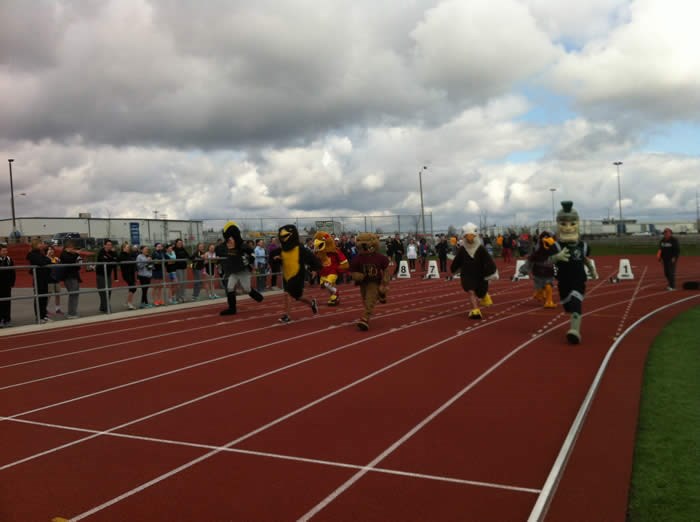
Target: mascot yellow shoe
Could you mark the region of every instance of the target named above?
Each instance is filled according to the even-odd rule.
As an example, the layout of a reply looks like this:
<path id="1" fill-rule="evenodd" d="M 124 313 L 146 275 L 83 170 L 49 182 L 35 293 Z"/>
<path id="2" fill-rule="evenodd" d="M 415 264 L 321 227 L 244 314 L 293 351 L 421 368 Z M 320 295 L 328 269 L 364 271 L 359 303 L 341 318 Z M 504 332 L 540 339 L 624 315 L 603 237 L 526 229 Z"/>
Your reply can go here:
<path id="1" fill-rule="evenodd" d="M 469 312 L 469 319 L 477 320 L 481 320 L 483 318 L 480 309 L 476 308 Z"/>
<path id="2" fill-rule="evenodd" d="M 488 307 L 494 304 L 488 292 L 486 294 L 480 301 L 480 305 L 484 307 Z"/>
<path id="3" fill-rule="evenodd" d="M 552 309 L 550 308 L 556 308 L 556 304 L 553 301 L 553 290 L 551 285 L 547 284 L 545 287 L 544 292 L 544 299 L 545 297 L 544 308 Z"/>

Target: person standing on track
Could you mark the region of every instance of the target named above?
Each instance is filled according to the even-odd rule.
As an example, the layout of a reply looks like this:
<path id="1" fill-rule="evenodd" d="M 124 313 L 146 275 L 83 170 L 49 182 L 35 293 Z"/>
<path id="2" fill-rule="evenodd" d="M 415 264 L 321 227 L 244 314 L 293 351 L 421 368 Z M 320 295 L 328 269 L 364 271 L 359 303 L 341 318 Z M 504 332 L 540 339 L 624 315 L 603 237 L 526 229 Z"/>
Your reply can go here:
<path id="1" fill-rule="evenodd" d="M 663 232 L 663 237 L 659 244 L 659 249 L 657 253 L 657 257 L 658 261 L 663 263 L 664 273 L 668 283 L 667 290 L 671 291 L 676 289 L 675 278 L 677 262 L 680 254 L 680 248 L 678 240 L 674 237 L 671 228 L 665 228 Z"/>

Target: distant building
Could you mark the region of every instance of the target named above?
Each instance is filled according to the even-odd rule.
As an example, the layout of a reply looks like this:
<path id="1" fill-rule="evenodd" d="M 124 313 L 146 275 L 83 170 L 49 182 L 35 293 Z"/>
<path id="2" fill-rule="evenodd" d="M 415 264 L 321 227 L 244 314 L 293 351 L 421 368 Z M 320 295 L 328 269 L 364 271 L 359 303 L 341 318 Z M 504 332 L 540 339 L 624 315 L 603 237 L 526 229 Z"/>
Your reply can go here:
<path id="1" fill-rule="evenodd" d="M 102 239 L 108 238 L 119 242 L 128 241 L 134 244 L 152 244 L 157 241 L 170 241 L 180 238 L 189 243 L 196 241 L 203 237 L 203 221 L 136 218 L 93 218 L 88 214 L 82 214 L 76 218 L 48 217 L 24 217 L 15 219 L 23 242 L 31 238 L 38 237 L 49 241 L 55 234 L 66 233 L 78 233 L 83 238 L 93 238 L 98 245 Z M 0 220 L 0 239 L 9 238 L 12 232 L 12 219 Z"/>

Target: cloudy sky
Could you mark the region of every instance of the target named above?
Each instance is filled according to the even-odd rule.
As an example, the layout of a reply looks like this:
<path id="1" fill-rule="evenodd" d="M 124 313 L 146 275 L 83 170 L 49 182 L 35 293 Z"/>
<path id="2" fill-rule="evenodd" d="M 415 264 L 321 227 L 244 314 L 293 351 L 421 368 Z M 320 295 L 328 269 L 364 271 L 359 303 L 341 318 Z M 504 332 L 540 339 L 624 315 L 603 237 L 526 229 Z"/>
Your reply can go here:
<path id="1" fill-rule="evenodd" d="M 625 217 L 694 219 L 700 171 L 700 4 L 694 0 L 400 0 L 239 0 L 1 0 L 0 5 L 0 159 L 12 158 L 16 201 L 18 216 L 72 216 L 89 211 L 96 217 L 152 217 L 155 209 L 171 218 L 213 219 L 235 217 L 413 214 L 420 213 L 419 170 L 422 174 L 425 209 L 433 213 L 435 226 L 460 225 L 487 215 L 489 222 L 509 224 L 550 218 L 552 187 L 557 201 L 571 198 L 585 219 L 618 215 L 617 173 L 613 161 L 621 161 L 622 210 Z M 0 175 L 0 218 L 9 218 L 9 174 Z"/>

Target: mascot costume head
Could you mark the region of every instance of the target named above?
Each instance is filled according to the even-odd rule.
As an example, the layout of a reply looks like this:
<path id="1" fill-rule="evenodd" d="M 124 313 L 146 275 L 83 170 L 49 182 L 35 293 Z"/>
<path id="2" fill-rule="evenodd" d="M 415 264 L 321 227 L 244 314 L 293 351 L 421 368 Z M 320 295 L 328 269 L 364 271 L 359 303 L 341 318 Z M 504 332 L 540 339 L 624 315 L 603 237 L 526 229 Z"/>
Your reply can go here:
<path id="1" fill-rule="evenodd" d="M 481 244 L 480 238 L 478 234 L 478 230 L 477 226 L 473 223 L 469 222 L 462 227 L 463 237 L 463 247 L 471 257 L 474 257 L 476 251 Z"/>
<path id="2" fill-rule="evenodd" d="M 541 251 L 551 252 L 554 245 L 555 245 L 556 241 L 555 237 L 548 231 L 542 231 L 539 235 L 537 244 L 535 250 L 536 252 Z"/>
<path id="3" fill-rule="evenodd" d="M 573 207 L 573 202 L 569 201 L 562 201 L 561 204 L 562 208 L 558 211 L 556 220 L 557 222 L 557 235 L 560 242 L 565 243 L 575 243 L 579 241 L 580 235 L 579 226 L 580 228 L 580 220 L 578 212 Z"/>
<path id="4" fill-rule="evenodd" d="M 326 232 L 317 232 L 314 236 L 314 252 L 319 254 L 323 257 L 330 253 L 334 253 L 337 251 L 337 247 L 335 241 L 331 235 Z"/>
<path id="5" fill-rule="evenodd" d="M 299 239 L 299 235 L 298 230 L 295 225 L 288 224 L 283 226 L 278 229 L 278 238 L 280 242 L 281 247 L 283 251 L 290 251 L 300 246 Z"/>
<path id="6" fill-rule="evenodd" d="M 232 221 L 228 221 L 224 226 L 222 232 L 224 240 L 226 241 L 231 237 L 235 243 L 235 247 L 241 247 L 243 243 L 241 232 L 236 222 Z"/>
<path id="7" fill-rule="evenodd" d="M 373 253 L 377 253 L 380 251 L 380 247 L 379 238 L 376 234 L 363 232 L 356 236 L 356 244 L 359 255 L 365 255 Z"/>

